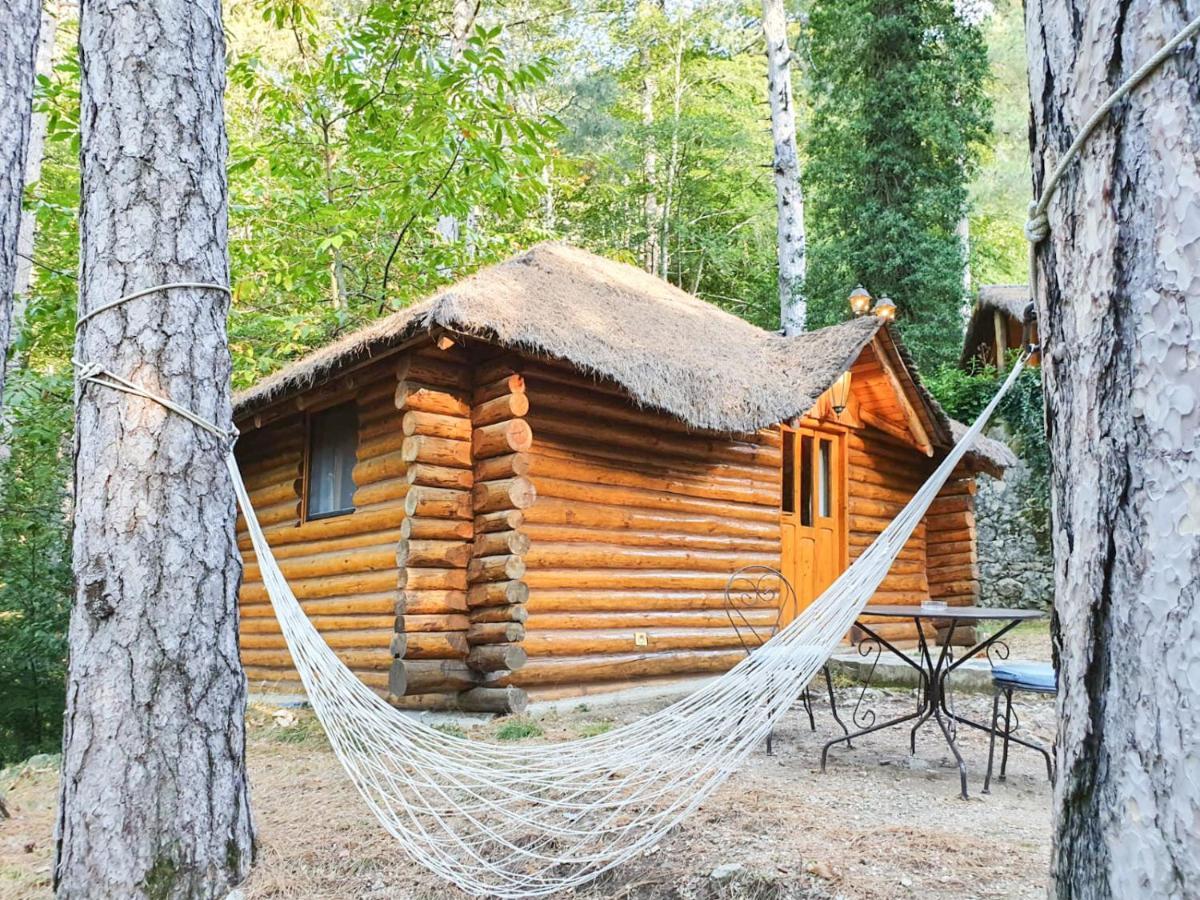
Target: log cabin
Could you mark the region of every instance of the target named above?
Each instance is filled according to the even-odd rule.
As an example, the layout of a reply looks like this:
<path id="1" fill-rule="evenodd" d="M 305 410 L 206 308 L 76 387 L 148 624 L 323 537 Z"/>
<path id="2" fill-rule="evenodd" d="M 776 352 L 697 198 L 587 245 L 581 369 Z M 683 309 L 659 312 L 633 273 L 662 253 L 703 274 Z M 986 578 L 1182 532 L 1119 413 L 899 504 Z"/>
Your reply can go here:
<path id="1" fill-rule="evenodd" d="M 980 287 L 966 329 L 959 366 L 965 369 L 980 365 L 995 367 L 1001 372 L 1005 371 L 1008 352 L 1021 348 L 1026 340 L 1024 330 L 1025 312 L 1030 300 L 1028 285 L 985 285 Z M 1038 343 L 1037 326 L 1034 321 L 1028 341 Z M 1036 353 L 1030 360 L 1030 364 L 1036 366 L 1039 361 Z"/>
<path id="2" fill-rule="evenodd" d="M 743 657 L 742 645 L 723 609 L 723 588 L 731 572 L 750 563 L 781 568 L 794 583 L 801 603 L 811 602 L 885 527 L 950 447 L 956 428 L 922 385 L 893 327 L 870 316 L 790 338 L 762 330 L 639 270 L 565 245 L 547 242 L 293 362 L 235 398 L 238 460 L 258 517 L 290 584 L 308 615 L 349 668 L 398 707 L 502 711 L 521 710 L 529 697 L 550 699 L 723 671 Z M 1012 459 L 1004 446 L 986 440 L 955 473 L 883 582 L 874 602 L 972 604 L 978 595 L 973 506 L 975 473 L 1000 471 Z M 255 690 L 295 691 L 295 675 L 240 519 L 244 574 L 240 594 L 240 652 Z M 882 625 L 893 639 L 915 638 L 910 625 Z M 768 624 L 778 613 L 768 606 L 752 613 Z"/>

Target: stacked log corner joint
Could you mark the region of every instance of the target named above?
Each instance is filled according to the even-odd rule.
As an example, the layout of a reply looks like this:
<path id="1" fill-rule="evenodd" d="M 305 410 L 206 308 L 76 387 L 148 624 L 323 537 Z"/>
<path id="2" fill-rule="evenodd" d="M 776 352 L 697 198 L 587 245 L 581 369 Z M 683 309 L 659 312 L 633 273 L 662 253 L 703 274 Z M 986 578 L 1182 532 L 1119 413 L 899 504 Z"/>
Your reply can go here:
<path id="1" fill-rule="evenodd" d="M 508 713 L 523 712 L 528 701 L 522 689 L 498 683 L 527 661 L 523 645 L 528 590 L 522 578 L 529 541 L 521 529 L 524 510 L 537 496 L 528 474 L 532 433 L 524 417 L 529 407 L 523 379 L 507 359 L 475 367 L 458 347 L 412 351 L 397 367 L 396 407 L 403 411 L 403 452 L 409 486 L 397 556 L 399 583 L 388 697 L 397 706 Z"/>

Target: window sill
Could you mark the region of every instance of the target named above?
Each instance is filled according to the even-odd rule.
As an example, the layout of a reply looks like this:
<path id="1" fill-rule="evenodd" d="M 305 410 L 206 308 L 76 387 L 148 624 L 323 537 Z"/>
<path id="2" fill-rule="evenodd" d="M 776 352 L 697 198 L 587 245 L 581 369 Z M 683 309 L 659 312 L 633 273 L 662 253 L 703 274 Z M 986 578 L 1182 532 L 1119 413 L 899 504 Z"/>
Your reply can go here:
<path id="1" fill-rule="evenodd" d="M 305 517 L 304 522 L 317 521 L 351 514 L 356 511 L 356 507 L 352 507 L 344 509 L 332 510 L 315 513 L 308 513 Z"/>

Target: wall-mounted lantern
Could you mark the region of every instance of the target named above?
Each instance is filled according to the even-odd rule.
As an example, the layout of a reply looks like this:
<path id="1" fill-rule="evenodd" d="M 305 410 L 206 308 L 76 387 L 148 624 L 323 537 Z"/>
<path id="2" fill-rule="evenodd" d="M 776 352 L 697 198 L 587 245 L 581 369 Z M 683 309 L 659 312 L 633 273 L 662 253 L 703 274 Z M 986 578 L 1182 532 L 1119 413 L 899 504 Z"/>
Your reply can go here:
<path id="1" fill-rule="evenodd" d="M 848 369 L 836 379 L 830 388 L 830 396 L 832 408 L 837 416 L 841 415 L 847 406 L 850 396 L 852 373 Z"/>

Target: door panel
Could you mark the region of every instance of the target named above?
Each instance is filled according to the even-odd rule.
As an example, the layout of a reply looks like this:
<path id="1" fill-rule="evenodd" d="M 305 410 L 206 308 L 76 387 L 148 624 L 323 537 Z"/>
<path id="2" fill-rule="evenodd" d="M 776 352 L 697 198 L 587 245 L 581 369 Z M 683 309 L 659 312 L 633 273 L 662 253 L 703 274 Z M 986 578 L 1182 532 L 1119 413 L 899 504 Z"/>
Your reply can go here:
<path id="1" fill-rule="evenodd" d="M 846 517 L 846 477 L 844 433 L 838 430 L 813 427 L 788 428 L 783 426 L 783 470 L 781 480 L 781 543 L 783 572 L 796 589 L 798 609 L 803 609 L 835 580 L 845 568 L 848 550 L 848 533 Z"/>

